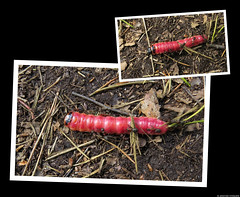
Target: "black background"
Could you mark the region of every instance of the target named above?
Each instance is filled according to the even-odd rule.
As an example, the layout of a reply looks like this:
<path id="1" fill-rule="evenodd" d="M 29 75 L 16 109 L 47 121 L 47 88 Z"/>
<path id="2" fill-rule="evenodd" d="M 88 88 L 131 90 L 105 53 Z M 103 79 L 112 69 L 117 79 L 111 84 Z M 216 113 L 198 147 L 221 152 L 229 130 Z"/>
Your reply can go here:
<path id="1" fill-rule="evenodd" d="M 14 188 L 16 195 L 36 195 L 40 190 L 40 195 L 50 194 L 55 196 L 61 194 L 70 196 L 81 195 L 141 195 L 141 193 L 159 196 L 202 196 L 208 194 L 214 196 L 228 194 L 239 194 L 239 139 L 238 135 L 239 131 L 239 109 L 238 72 L 236 68 L 239 67 L 238 51 L 233 47 L 237 45 L 237 32 L 239 31 L 237 15 L 237 10 L 234 10 L 234 5 L 229 6 L 224 2 L 216 2 L 211 6 L 205 1 L 187 3 L 186 1 L 177 2 L 147 1 L 140 1 L 132 3 L 123 1 L 105 2 L 86 2 L 82 1 L 74 4 L 65 2 L 53 4 L 46 3 L 11 5 L 7 7 L 6 11 L 1 18 L 3 19 L 1 31 L 3 33 L 2 40 L 2 59 L 7 60 L 7 64 L 1 62 L 2 86 L 2 109 L 4 113 L 3 119 L 5 122 L 6 112 L 9 118 L 7 130 L 2 128 L 3 133 L 1 136 L 2 140 L 8 139 L 8 143 L 4 143 L 4 147 L 1 151 L 2 162 L 7 166 L 0 170 L 5 173 L 5 183 L 8 183 L 7 191 Z M 208 173 L 208 188 L 196 188 L 151 186 L 111 185 L 95 184 L 53 183 L 18 181 L 9 181 L 10 161 L 11 117 L 13 72 L 13 60 L 36 60 L 59 61 L 117 63 L 117 58 L 115 24 L 114 18 L 124 16 L 134 16 L 158 14 L 214 10 L 227 9 L 227 14 L 228 35 L 231 69 L 231 75 L 212 76 L 211 81 L 211 92 L 209 136 Z M 8 106 L 7 110 L 3 107 Z M 218 6 L 220 3 L 222 7 Z"/>

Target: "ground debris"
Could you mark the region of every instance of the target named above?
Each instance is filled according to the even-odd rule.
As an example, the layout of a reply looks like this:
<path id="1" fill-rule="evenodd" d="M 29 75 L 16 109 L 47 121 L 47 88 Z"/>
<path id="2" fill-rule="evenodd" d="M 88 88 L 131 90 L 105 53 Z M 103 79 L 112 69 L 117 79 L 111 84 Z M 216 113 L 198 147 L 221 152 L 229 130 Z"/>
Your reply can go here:
<path id="1" fill-rule="evenodd" d="M 155 89 L 151 89 L 146 95 L 145 93 L 144 99 L 145 100 L 141 101 L 141 112 L 147 116 L 147 117 L 151 117 L 160 118 L 160 106 L 158 102 L 156 90 Z"/>
<path id="2" fill-rule="evenodd" d="M 192 99 L 187 96 L 185 92 L 179 92 L 174 95 L 174 99 L 178 102 L 182 102 L 186 104 L 190 104 L 192 101 Z"/>
<path id="3" fill-rule="evenodd" d="M 122 79 L 128 79 L 148 77 L 167 76 L 193 74 L 201 74 L 215 72 L 227 72 L 227 60 L 225 50 L 226 49 L 225 34 L 223 33 L 224 21 L 223 12 L 217 13 L 199 14 L 159 17 L 135 18 L 126 20 L 134 27 L 126 25 L 119 21 L 119 32 L 120 62 L 126 61 L 127 65 L 133 65 L 121 70 L 122 76 L 121 74 Z M 202 35 L 207 33 L 208 38 L 207 42 L 192 49 L 196 52 L 190 52 L 185 49 L 177 52 L 170 52 L 166 55 L 154 55 L 154 62 L 152 57 L 147 55 L 148 48 L 153 44 L 161 42 L 167 42 L 179 40 L 191 37 L 197 35 Z M 216 16 L 218 16 L 216 32 L 220 31 L 212 43 L 211 42 L 214 29 Z M 211 43 L 216 46 L 221 46 L 220 49 L 206 46 Z M 176 63 L 178 70 L 170 67 Z M 220 65 L 218 60 L 222 60 Z"/>
<path id="4" fill-rule="evenodd" d="M 29 165 L 24 175 L 85 178 L 95 178 L 151 180 L 160 180 L 201 181 L 202 172 L 201 168 L 203 128 L 201 123 L 195 126 L 193 132 L 185 132 L 189 125 L 181 126 L 181 134 L 176 129 L 161 136 L 153 136 L 139 135 L 139 144 L 141 155 L 137 152 L 138 174 L 136 172 L 131 149 L 129 135 L 115 135 L 99 134 L 92 132 L 79 132 L 69 130 L 63 123 L 64 116 L 69 112 L 77 109 L 81 113 L 98 115 L 103 114 L 118 117 L 119 113 L 103 108 L 83 98 L 74 96 L 71 92 L 79 92 L 83 95 L 89 96 L 94 91 L 103 86 L 117 76 L 117 70 L 103 68 L 99 69 L 86 67 L 78 68 L 74 67 L 30 66 L 22 65 L 20 71 L 18 90 L 18 94 L 22 101 L 31 107 L 35 100 L 36 87 L 43 87 L 39 94 L 34 113 L 36 119 L 31 119 L 31 114 L 19 102 L 17 106 L 17 116 L 15 174 L 21 176 L 26 165 Z M 112 107 L 116 106 L 129 112 L 135 109 L 134 116 L 148 116 L 143 113 L 139 103 L 144 100 L 151 101 L 151 104 L 156 111 L 154 116 L 147 108 L 145 113 L 150 113 L 150 116 L 160 117 L 164 120 L 170 121 L 178 115 L 187 111 L 192 108 L 195 102 L 187 104 L 176 100 L 174 95 L 183 91 L 187 97 L 192 98 L 182 89 L 183 85 L 173 80 L 160 80 L 146 83 L 129 83 L 123 86 L 117 86 L 94 94 L 91 98 Z M 203 78 L 199 77 L 198 82 L 189 89 L 192 95 L 202 104 L 204 88 Z M 180 150 L 190 156 L 189 157 L 173 148 L 183 142 L 189 133 L 191 133 L 191 140 Z M 56 103 L 50 119 L 48 115 L 54 99 Z M 190 121 L 203 119 L 203 113 L 201 113 Z M 145 35 L 141 37 L 133 47 L 143 42 Z M 29 157 L 32 152 L 31 160 L 28 164 Z M 25 77 L 24 84 L 20 81 Z M 76 146 L 80 147 L 81 151 L 77 150 Z M 142 20 L 136 22 L 140 28 L 139 24 Z M 85 77 L 78 74 L 80 71 Z M 193 78 L 188 81 L 193 83 Z M 28 69 L 21 73 L 26 67 Z M 57 78 L 61 79 L 56 83 Z M 114 83 L 118 82 L 118 77 Z M 176 150 L 171 153 L 172 149 Z M 83 156 L 83 152 L 87 157 Z"/>
<path id="5" fill-rule="evenodd" d="M 121 62 L 121 70 L 125 70 L 127 66 L 127 62 L 125 61 L 123 62 Z"/>

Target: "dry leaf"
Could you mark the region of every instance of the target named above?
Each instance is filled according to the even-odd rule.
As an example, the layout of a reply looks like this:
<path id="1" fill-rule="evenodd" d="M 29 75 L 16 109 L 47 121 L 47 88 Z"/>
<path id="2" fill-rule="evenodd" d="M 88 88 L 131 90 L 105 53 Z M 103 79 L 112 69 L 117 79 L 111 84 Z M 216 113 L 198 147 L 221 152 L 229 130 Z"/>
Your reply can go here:
<path id="1" fill-rule="evenodd" d="M 165 95 L 163 95 L 163 91 L 164 90 L 160 89 L 155 93 L 157 93 L 157 97 L 160 98 L 164 98 Z"/>
<path id="2" fill-rule="evenodd" d="M 23 161 L 18 162 L 18 166 L 23 166 L 27 164 L 27 161 L 23 160 Z"/>
<path id="3" fill-rule="evenodd" d="M 200 25 L 199 24 L 197 21 L 193 21 L 191 24 L 191 28 L 195 28 Z"/>
<path id="4" fill-rule="evenodd" d="M 196 86 L 198 86 L 203 82 L 199 79 L 201 78 L 195 77 L 191 80 L 190 85 L 191 83 L 191 87 Z"/>
<path id="5" fill-rule="evenodd" d="M 182 102 L 186 104 L 188 104 L 192 103 L 192 99 L 187 96 L 184 92 L 179 92 L 174 95 L 174 99 L 178 102 Z"/>
<path id="6" fill-rule="evenodd" d="M 137 43 L 133 42 L 129 42 L 124 44 L 126 45 L 124 46 L 133 46 Z"/>
<path id="7" fill-rule="evenodd" d="M 117 157 L 108 157 L 107 159 L 106 157 L 106 162 L 107 164 L 112 166 L 116 164 L 118 159 Z"/>
<path id="8" fill-rule="evenodd" d="M 179 75 L 179 66 L 178 68 L 177 63 L 175 63 L 170 67 L 169 72 L 173 74 L 171 75 Z"/>
<path id="9" fill-rule="evenodd" d="M 156 94 L 156 90 L 152 88 L 144 97 L 144 99 L 145 100 L 141 101 L 141 109 L 142 113 L 146 115 L 148 117 L 160 118 L 160 108 Z"/>
<path id="10" fill-rule="evenodd" d="M 198 130 L 202 129 L 201 128 L 201 127 L 199 123 L 197 123 L 193 124 L 187 125 L 186 129 L 184 130 L 190 132 Z"/>
<path id="11" fill-rule="evenodd" d="M 119 38 L 119 46 L 121 46 L 122 45 L 124 41 L 123 42 L 123 38 Z"/>
<path id="12" fill-rule="evenodd" d="M 126 69 L 125 68 L 127 67 L 127 62 L 125 61 L 121 63 L 121 69 L 122 71 Z"/>
<path id="13" fill-rule="evenodd" d="M 67 134 L 69 133 L 69 128 L 64 126 L 62 129 L 63 132 Z"/>
<path id="14" fill-rule="evenodd" d="M 60 123 L 57 121 L 53 126 L 53 131 L 59 130 Z"/>
<path id="15" fill-rule="evenodd" d="M 163 142 L 162 141 L 162 140 L 161 136 L 157 136 L 158 137 L 154 137 L 156 138 L 152 140 L 157 143 Z"/>
<path id="16" fill-rule="evenodd" d="M 124 38 L 119 38 L 119 46 L 120 52 L 124 47 L 125 46 L 123 42 L 124 42 L 123 39 Z"/>
<path id="17" fill-rule="evenodd" d="M 164 108 L 165 109 L 166 109 L 180 113 L 184 113 L 183 112 L 188 110 L 188 107 L 184 104 L 180 107 L 179 105 L 175 106 L 171 104 L 167 104 L 163 106 Z"/>
<path id="18" fill-rule="evenodd" d="M 136 32 L 131 32 L 133 31 L 128 32 L 125 37 L 125 46 L 133 46 L 137 43 L 135 42 L 138 41 L 142 33 L 141 29 L 140 31 Z"/>
<path id="19" fill-rule="evenodd" d="M 202 90 L 197 90 L 193 91 L 193 95 L 196 100 L 201 99 L 199 98 L 204 98 L 204 89 L 200 89 Z"/>
<path id="20" fill-rule="evenodd" d="M 203 18 L 203 23 L 204 25 L 207 21 L 207 15 L 204 15 Z"/>

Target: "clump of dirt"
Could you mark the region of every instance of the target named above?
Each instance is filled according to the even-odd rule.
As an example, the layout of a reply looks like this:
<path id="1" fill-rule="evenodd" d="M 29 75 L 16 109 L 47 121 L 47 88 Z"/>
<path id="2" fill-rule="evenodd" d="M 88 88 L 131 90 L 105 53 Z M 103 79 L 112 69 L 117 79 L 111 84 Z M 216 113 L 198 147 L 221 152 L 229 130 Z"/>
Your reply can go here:
<path id="1" fill-rule="evenodd" d="M 180 79 L 169 79 L 158 81 L 118 83 L 118 73 L 116 69 L 103 68 L 43 66 L 25 65 L 20 65 L 18 80 L 18 97 L 17 114 L 15 175 L 26 175 L 64 177 L 79 177 L 152 180 L 185 181 L 202 181 L 203 129 L 204 109 L 197 113 L 195 112 L 204 105 L 204 78 L 186 78 L 187 84 Z M 92 102 L 72 94 L 73 91 L 97 101 L 109 107 L 118 109 L 127 113 L 133 110 L 135 116 L 143 116 L 139 103 L 151 89 L 156 91 L 157 99 L 162 119 L 172 126 L 165 135 L 153 136 L 139 135 L 139 145 L 141 154 L 137 151 L 137 158 L 138 172 L 136 172 L 135 166 L 129 157 L 134 160 L 129 134 L 111 135 L 101 133 L 72 131 L 65 127 L 63 121 L 68 112 L 76 110 L 82 113 L 98 115 L 103 114 L 113 116 L 122 116 L 122 114 L 110 110 L 106 110 Z M 111 87 L 90 96 L 91 94 L 102 86 Z M 196 114 L 185 123 L 180 122 L 194 113 Z"/>
<path id="2" fill-rule="evenodd" d="M 155 17 L 140 19 L 130 19 L 122 21 L 118 20 L 119 34 L 119 40 L 121 69 L 123 79 L 151 77 L 155 76 L 170 76 L 206 73 L 216 73 L 227 72 L 226 49 L 224 27 L 224 18 L 223 13 L 214 13 L 212 14 L 207 14 L 185 15 L 162 17 Z M 144 22 L 145 22 L 150 45 L 155 43 L 179 40 L 193 36 L 206 34 L 208 38 L 207 42 L 201 45 L 192 48 L 196 52 L 184 50 L 171 53 L 154 55 L 151 63 L 151 56 L 147 54 L 148 44 Z M 213 34 L 215 35 L 212 43 L 212 38 Z M 174 64 L 175 70 L 171 70 Z M 128 23 L 127 25 L 124 21 Z"/>

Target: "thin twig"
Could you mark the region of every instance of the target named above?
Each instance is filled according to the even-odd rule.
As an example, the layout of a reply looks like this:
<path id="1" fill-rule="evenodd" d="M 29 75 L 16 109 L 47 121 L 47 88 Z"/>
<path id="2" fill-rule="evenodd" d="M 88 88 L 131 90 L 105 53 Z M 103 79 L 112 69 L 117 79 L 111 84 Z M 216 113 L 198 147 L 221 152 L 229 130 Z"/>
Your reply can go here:
<path id="1" fill-rule="evenodd" d="M 225 53 L 226 51 L 226 49 L 225 49 L 222 54 L 221 56 L 222 58 Z"/>
<path id="2" fill-rule="evenodd" d="M 79 71 L 78 70 L 78 74 L 83 77 L 86 78 L 86 76 Z"/>
<path id="3" fill-rule="evenodd" d="M 223 49 L 227 48 L 223 45 L 215 44 L 206 44 L 208 48 L 209 47 L 210 47 L 218 49 Z"/>
<path id="4" fill-rule="evenodd" d="M 28 159 L 27 164 L 26 164 L 22 174 L 22 176 L 24 176 L 28 167 L 30 163 L 37 146 L 39 142 L 42 137 L 43 133 L 44 132 L 49 119 L 54 115 L 54 113 L 57 103 L 56 105 L 57 101 L 57 97 L 59 93 L 58 91 L 53 101 L 52 105 L 50 109 L 46 115 L 46 119 L 44 119 L 44 122 L 42 122 L 43 125 L 40 133 L 35 143 Z"/>
<path id="5" fill-rule="evenodd" d="M 68 148 L 58 152 L 53 153 L 46 158 L 45 161 L 47 161 L 54 158 L 66 153 L 67 153 L 71 151 L 76 149 L 75 145 L 74 147 Z M 79 148 L 84 146 L 89 145 L 96 141 L 97 140 L 93 140 L 89 141 L 85 143 L 78 145 L 76 146 Z"/>
<path id="6" fill-rule="evenodd" d="M 41 87 L 43 87 L 43 83 L 41 71 L 40 66 L 37 67 L 37 68 L 39 72 L 40 79 L 41 85 Z"/>
<path id="7" fill-rule="evenodd" d="M 39 97 L 42 87 L 42 85 L 38 88 L 37 86 L 36 92 L 34 97 L 34 101 L 32 105 L 32 110 L 35 111 L 36 109 Z"/>
<path id="8" fill-rule="evenodd" d="M 199 55 L 203 57 L 207 58 L 213 61 L 216 61 L 214 59 L 208 56 L 194 50 L 188 47 L 185 46 L 183 47 L 184 49 Z"/>
<path id="9" fill-rule="evenodd" d="M 60 129 L 61 134 L 63 134 L 75 148 L 83 155 L 88 159 L 91 159 L 82 151 L 81 150 L 68 136 Z"/>
<path id="10" fill-rule="evenodd" d="M 121 148 L 109 141 L 99 136 L 96 137 L 98 137 L 102 140 L 108 143 L 116 148 L 126 156 L 131 162 L 135 164 L 135 163 L 128 154 L 124 152 Z"/>
<path id="11" fill-rule="evenodd" d="M 162 169 L 161 171 L 162 175 L 165 176 L 165 177 L 169 182 L 170 180 L 167 176 L 163 171 Z"/>
<path id="12" fill-rule="evenodd" d="M 139 99 L 129 102 L 125 103 L 124 103 L 120 105 L 115 105 L 113 106 L 115 109 L 122 108 L 128 105 L 130 105 L 134 103 L 139 102 L 145 99 L 143 98 Z"/>
<path id="13" fill-rule="evenodd" d="M 26 165 L 25 166 L 24 170 L 23 171 L 22 176 L 24 176 L 28 167 L 29 164 L 32 158 L 36 148 L 41 138 L 47 124 L 48 120 L 47 118 L 47 122 L 46 120 L 39 135 L 37 139 L 31 152 L 28 160 Z M 50 118 L 49 116 L 48 118 Z"/>
<path id="14" fill-rule="evenodd" d="M 105 87 L 114 81 L 118 79 L 118 76 L 114 78 L 109 81 L 102 86 L 98 89 L 89 95 L 90 96 L 92 96 L 97 93 L 101 91 L 101 89 Z"/>
<path id="15" fill-rule="evenodd" d="M 107 90 L 120 87 L 123 86 L 131 85 L 140 84 L 151 83 L 149 82 L 154 83 L 156 83 L 156 81 L 132 81 L 128 82 L 120 82 L 110 85 L 106 87 L 101 88 L 101 89 L 99 88 L 94 94 Z M 90 95 L 91 97 L 91 94 Z"/>
<path id="16" fill-rule="evenodd" d="M 61 103 L 69 109 L 71 109 L 63 100 L 60 96 L 57 96 L 57 97 L 61 102 Z M 50 92 L 56 96 L 56 94 L 52 91 Z"/>
<path id="17" fill-rule="evenodd" d="M 146 26 L 144 18 L 142 18 L 143 23 L 144 27 L 147 40 L 148 44 L 148 47 L 150 47 L 150 43 L 148 35 Z M 150 54 L 150 58 L 152 67 L 153 75 L 152 73 L 153 77 L 155 73 L 155 70 L 153 62 L 152 54 Z"/>
<path id="18" fill-rule="evenodd" d="M 158 171 L 162 181 L 164 180 L 163 177 L 161 170 Z"/>
<path id="19" fill-rule="evenodd" d="M 73 171 L 75 167 L 76 166 L 72 165 L 71 168 L 68 169 L 66 173 L 65 173 L 63 177 L 69 177 Z M 75 164 L 76 164 L 82 159 L 83 155 L 81 155 L 77 160 Z M 84 153 L 88 153 L 87 152 L 89 148 L 88 146 L 84 151 Z"/>
<path id="20" fill-rule="evenodd" d="M 174 61 L 182 65 L 190 67 L 191 66 L 187 64 L 176 60 L 173 58 L 165 54 L 163 55 Z"/>
<path id="21" fill-rule="evenodd" d="M 46 141 L 47 136 L 45 135 L 44 134 L 43 144 L 42 144 L 40 152 L 36 163 L 33 171 L 31 176 L 34 176 L 37 169 L 37 167 L 40 161 L 43 151 L 44 147 L 45 147 Z"/>
<path id="22" fill-rule="evenodd" d="M 104 109 L 110 110 L 124 115 L 129 116 L 130 114 L 126 112 L 120 111 L 122 110 L 114 109 L 101 103 L 90 98 L 83 95 L 79 94 L 75 92 L 72 92 L 73 95 L 80 97 L 93 103 L 100 106 Z"/>
<path id="23" fill-rule="evenodd" d="M 35 118 L 33 110 L 25 103 L 24 104 L 24 100 L 23 102 L 22 100 L 18 98 L 18 101 L 22 104 L 25 109 L 31 113 L 32 119 L 34 119 Z"/>
<path id="24" fill-rule="evenodd" d="M 80 178 L 86 178 L 91 176 L 95 174 L 100 172 L 102 168 L 103 164 L 105 160 L 106 159 L 101 159 L 99 168 L 87 175 Z"/>
<path id="25" fill-rule="evenodd" d="M 62 76 L 58 77 L 56 81 L 51 85 L 42 91 L 45 92 L 51 88 L 59 82 L 61 78 L 61 77 Z"/>
<path id="26" fill-rule="evenodd" d="M 74 167 L 77 166 L 85 164 L 100 157 L 114 150 L 115 149 L 117 148 L 115 147 L 113 147 L 113 148 L 106 151 L 98 155 L 92 157 L 88 160 L 84 161 L 80 163 L 77 163 L 73 165 Z"/>
<path id="27" fill-rule="evenodd" d="M 34 65 L 31 65 L 29 66 L 17 74 L 19 75 L 23 74 L 23 73 L 33 66 Z"/>

